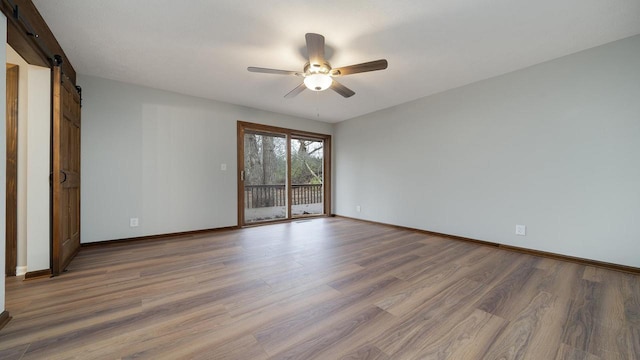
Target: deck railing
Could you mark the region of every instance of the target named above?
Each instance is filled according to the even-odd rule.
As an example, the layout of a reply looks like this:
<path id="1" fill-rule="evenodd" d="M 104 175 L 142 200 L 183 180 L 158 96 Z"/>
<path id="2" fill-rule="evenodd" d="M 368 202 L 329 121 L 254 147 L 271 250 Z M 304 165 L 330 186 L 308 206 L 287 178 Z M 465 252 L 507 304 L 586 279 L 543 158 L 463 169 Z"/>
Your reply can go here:
<path id="1" fill-rule="evenodd" d="M 245 204 L 245 208 L 258 208 L 263 207 L 286 206 L 286 201 L 287 193 L 285 185 L 245 185 L 244 190 Z M 298 205 L 318 203 L 323 203 L 323 184 L 294 184 L 292 187 L 292 205 Z"/>

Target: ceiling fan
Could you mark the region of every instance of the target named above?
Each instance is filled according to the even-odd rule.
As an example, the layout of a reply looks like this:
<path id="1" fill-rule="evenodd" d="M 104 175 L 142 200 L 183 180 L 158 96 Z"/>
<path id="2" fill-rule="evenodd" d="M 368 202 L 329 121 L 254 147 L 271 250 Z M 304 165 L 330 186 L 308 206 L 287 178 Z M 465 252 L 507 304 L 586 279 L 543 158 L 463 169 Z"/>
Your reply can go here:
<path id="1" fill-rule="evenodd" d="M 309 60 L 305 65 L 302 72 L 255 67 L 248 67 L 247 70 L 251 72 L 286 75 L 292 75 L 304 78 L 303 82 L 287 94 L 286 93 L 285 98 L 292 98 L 306 89 L 314 91 L 323 91 L 330 88 L 346 98 L 353 96 L 355 92 L 335 80 L 336 77 L 366 72 L 386 69 L 388 65 L 387 59 L 382 59 L 333 69 L 324 56 L 325 44 L 325 39 L 323 35 L 308 32 L 305 36 L 308 56 Z"/>

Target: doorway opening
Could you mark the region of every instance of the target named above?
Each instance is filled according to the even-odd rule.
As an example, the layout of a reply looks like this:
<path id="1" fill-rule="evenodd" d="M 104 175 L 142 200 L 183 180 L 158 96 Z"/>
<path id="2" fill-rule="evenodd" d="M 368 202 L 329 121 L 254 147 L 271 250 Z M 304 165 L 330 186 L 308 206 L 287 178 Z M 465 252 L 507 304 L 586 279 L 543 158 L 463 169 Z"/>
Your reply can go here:
<path id="1" fill-rule="evenodd" d="M 6 205 L 6 226 L 5 233 L 6 237 L 5 268 L 5 274 L 8 276 L 17 276 L 17 258 L 18 236 L 17 232 L 18 222 L 18 113 L 19 66 L 7 63 L 6 66 Z"/>

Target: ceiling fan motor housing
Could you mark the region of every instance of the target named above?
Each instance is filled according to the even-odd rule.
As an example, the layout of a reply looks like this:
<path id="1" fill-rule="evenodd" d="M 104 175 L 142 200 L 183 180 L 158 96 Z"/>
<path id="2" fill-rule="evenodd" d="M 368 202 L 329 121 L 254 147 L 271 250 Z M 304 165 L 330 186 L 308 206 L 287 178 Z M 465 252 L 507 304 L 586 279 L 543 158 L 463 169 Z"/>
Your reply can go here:
<path id="1" fill-rule="evenodd" d="M 311 64 L 307 62 L 304 67 L 304 71 L 303 69 L 305 75 L 318 74 L 328 74 L 332 70 L 331 66 L 328 62 L 324 62 L 320 64 L 317 63 Z"/>

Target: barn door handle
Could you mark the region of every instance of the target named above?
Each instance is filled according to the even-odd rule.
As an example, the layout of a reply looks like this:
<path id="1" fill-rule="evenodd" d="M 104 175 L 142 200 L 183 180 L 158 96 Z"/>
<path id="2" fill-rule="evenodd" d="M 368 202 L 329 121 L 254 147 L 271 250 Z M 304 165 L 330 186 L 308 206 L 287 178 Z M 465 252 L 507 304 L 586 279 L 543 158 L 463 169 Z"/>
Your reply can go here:
<path id="1" fill-rule="evenodd" d="M 61 175 L 64 175 L 64 178 L 59 182 L 62 183 L 66 182 L 67 178 L 67 174 L 63 171 L 61 171 Z"/>

